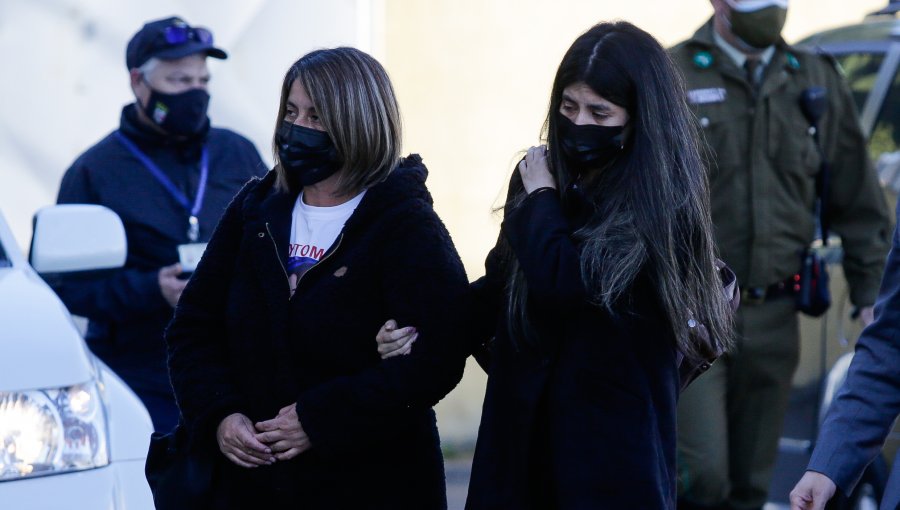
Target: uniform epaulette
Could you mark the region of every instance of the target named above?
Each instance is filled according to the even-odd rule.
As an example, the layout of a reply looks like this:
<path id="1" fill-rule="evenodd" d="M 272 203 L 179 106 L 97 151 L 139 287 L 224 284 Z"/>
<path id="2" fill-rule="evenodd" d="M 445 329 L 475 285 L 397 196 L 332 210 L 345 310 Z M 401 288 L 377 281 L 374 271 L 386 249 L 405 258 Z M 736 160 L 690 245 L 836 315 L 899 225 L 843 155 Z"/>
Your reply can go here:
<path id="1" fill-rule="evenodd" d="M 834 56 L 819 49 L 817 49 L 815 53 L 818 57 L 824 60 L 842 77 L 846 77 L 846 73 L 845 73 L 843 68 L 839 62 Z"/>
<path id="2" fill-rule="evenodd" d="M 797 50 L 791 47 L 791 51 L 794 51 L 794 55 L 799 55 L 806 58 L 813 58 L 821 60 L 827 63 L 828 67 L 832 69 L 842 77 L 844 77 L 845 73 L 839 61 L 832 55 L 826 52 L 819 47 L 813 47 Z"/>

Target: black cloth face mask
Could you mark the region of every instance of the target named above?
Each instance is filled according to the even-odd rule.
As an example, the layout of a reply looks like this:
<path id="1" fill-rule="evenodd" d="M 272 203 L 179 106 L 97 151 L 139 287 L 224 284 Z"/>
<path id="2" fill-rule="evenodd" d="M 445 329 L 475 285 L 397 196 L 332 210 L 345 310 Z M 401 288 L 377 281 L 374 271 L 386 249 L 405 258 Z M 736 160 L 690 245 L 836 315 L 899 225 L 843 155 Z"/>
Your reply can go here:
<path id="1" fill-rule="evenodd" d="M 207 125 L 207 112 L 210 96 L 205 90 L 197 88 L 176 94 L 165 94 L 150 88 L 151 94 L 143 110 L 149 119 L 169 134 L 177 136 L 189 136 L 200 132 Z"/>
<path id="2" fill-rule="evenodd" d="M 561 113 L 557 115 L 559 129 L 558 134 L 562 154 L 567 165 L 577 172 L 601 168 L 615 158 L 622 151 L 624 140 L 624 126 L 577 125 Z"/>
<path id="3" fill-rule="evenodd" d="M 283 121 L 276 135 L 276 141 L 280 163 L 290 181 L 295 182 L 302 186 L 312 185 L 324 180 L 336 173 L 340 166 L 340 161 L 335 147 L 331 139 L 326 132 L 300 126 Z"/>

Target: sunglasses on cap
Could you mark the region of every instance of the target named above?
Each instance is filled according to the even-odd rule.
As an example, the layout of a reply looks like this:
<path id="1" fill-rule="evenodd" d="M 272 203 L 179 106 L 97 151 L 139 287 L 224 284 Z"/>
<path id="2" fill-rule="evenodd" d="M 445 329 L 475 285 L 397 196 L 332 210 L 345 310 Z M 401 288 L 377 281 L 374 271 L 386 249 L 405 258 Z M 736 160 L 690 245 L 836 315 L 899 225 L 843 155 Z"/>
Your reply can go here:
<path id="1" fill-rule="evenodd" d="M 183 44 L 191 40 L 210 45 L 213 43 L 213 35 L 209 30 L 201 27 L 191 27 L 179 25 L 173 25 L 165 28 L 164 33 L 166 43 L 173 46 Z"/>

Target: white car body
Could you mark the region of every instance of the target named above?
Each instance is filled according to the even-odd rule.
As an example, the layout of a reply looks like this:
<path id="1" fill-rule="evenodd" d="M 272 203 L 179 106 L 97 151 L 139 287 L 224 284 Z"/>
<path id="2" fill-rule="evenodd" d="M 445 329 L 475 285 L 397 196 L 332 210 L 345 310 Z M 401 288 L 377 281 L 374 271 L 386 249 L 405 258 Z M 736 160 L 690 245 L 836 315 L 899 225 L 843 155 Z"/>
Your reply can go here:
<path id="1" fill-rule="evenodd" d="M 67 387 L 88 383 L 96 384 L 105 416 L 106 446 L 109 461 L 105 466 L 38 476 L 28 476 L 0 481 L 0 508 L 36 510 L 49 509 L 106 509 L 141 510 L 154 508 L 151 494 L 144 475 L 144 468 L 152 427 L 150 416 L 136 395 L 104 364 L 89 351 L 70 314 L 51 289 L 33 269 L 20 251 L 4 219 L 0 213 L 0 342 L 0 392 L 19 392 Z"/>

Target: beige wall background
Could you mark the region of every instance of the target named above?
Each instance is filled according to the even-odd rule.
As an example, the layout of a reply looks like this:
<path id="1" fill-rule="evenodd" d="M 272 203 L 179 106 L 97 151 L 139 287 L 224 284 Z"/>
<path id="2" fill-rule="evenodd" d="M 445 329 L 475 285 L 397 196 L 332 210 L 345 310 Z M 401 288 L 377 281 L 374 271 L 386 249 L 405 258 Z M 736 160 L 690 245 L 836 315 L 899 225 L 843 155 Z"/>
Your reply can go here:
<path id="1" fill-rule="evenodd" d="M 407 151 L 421 153 L 430 170 L 429 182 L 438 210 L 450 230 L 472 280 L 483 274 L 483 259 L 496 240 L 500 218 L 491 210 L 503 197 L 507 181 L 519 152 L 538 142 L 553 76 L 564 52 L 579 34 L 600 20 L 628 20 L 652 34 L 668 47 L 690 36 L 713 12 L 707 0 L 555 0 L 440 0 L 434 1 L 386 0 L 383 59 L 397 89 L 405 122 L 405 144 Z M 886 0 L 792 0 L 784 34 L 789 43 L 820 30 L 862 20 L 863 16 L 888 4 Z M 476 434 L 486 377 L 475 363 L 471 361 L 462 384 L 437 407 L 444 443 L 460 446 L 470 444 Z"/>

